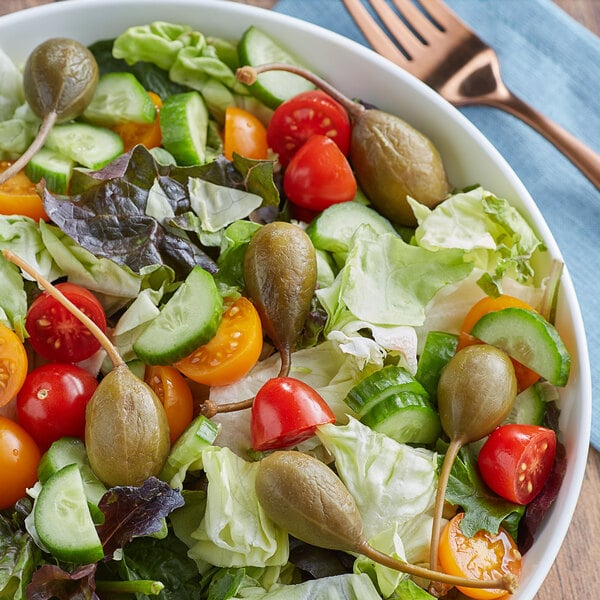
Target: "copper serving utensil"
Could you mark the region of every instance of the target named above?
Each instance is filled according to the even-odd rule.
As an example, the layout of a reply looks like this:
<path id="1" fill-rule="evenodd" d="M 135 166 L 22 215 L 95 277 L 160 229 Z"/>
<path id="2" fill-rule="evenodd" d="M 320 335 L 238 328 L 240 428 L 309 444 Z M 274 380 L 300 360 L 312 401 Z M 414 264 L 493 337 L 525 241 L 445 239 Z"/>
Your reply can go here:
<path id="1" fill-rule="evenodd" d="M 510 91 L 502 80 L 498 56 L 495 51 L 482 40 L 440 0 L 418 0 L 418 4 L 412 0 L 391 0 L 397 11 L 385 0 L 367 0 L 389 32 L 389 34 L 380 26 L 360 0 L 343 0 L 348 11 L 374 50 L 426 83 L 456 107 L 476 104 L 492 106 L 505 111 L 519 118 L 536 130 L 558 148 L 596 187 L 600 190 L 600 155 L 559 125 L 548 118 Z"/>

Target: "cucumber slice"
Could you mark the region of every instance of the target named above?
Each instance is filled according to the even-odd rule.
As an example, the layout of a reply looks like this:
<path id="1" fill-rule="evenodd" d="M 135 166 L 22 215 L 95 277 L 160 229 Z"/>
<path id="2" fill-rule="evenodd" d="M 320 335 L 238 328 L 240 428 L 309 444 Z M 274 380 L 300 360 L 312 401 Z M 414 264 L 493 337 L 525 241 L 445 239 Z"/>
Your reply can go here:
<path id="1" fill-rule="evenodd" d="M 512 423 L 538 425 L 543 425 L 546 412 L 547 404 L 545 400 L 545 395 L 541 390 L 541 384 L 535 384 L 530 386 L 516 396 L 514 405 L 511 412 L 503 423 Z"/>
<path id="2" fill-rule="evenodd" d="M 344 400 L 347 405 L 360 417 L 364 415 L 377 404 L 386 398 L 402 394 L 411 393 L 427 397 L 427 392 L 423 387 L 406 369 L 393 365 L 389 365 L 373 373 L 362 380 L 350 390 Z"/>
<path id="3" fill-rule="evenodd" d="M 356 231 L 362 224 L 368 224 L 379 234 L 391 233 L 397 234 L 391 222 L 371 208 L 361 203 L 351 201 L 332 205 L 323 211 L 307 228 L 307 233 L 311 239 L 315 248 L 339 254 L 347 254 Z"/>
<path id="4" fill-rule="evenodd" d="M 83 113 L 83 119 L 93 124 L 107 127 L 126 122 L 144 123 L 148 124 L 154 121 L 156 114 L 156 108 L 147 91 L 134 75 L 128 72 L 111 72 L 101 76 L 99 80 L 93 97 Z"/>
<path id="5" fill-rule="evenodd" d="M 202 469 L 202 448 L 213 444 L 219 432 L 220 426 L 203 415 L 199 415 L 190 424 L 174 444 L 159 477 L 174 487 L 179 487 L 188 471 L 197 471 Z"/>
<path id="6" fill-rule="evenodd" d="M 103 483 L 98 479 L 91 468 L 83 442 L 79 438 L 65 437 L 54 442 L 42 457 L 38 466 L 38 479 L 43 485 L 54 474 L 67 465 L 74 464 L 79 467 L 89 508 L 95 522 L 101 522 L 105 516 L 98 507 L 100 500 L 107 490 Z"/>
<path id="7" fill-rule="evenodd" d="M 168 301 L 157 317 L 152 321 L 135 342 L 133 347 L 139 358 L 148 364 L 163 365 L 171 364 L 187 356 L 198 347 L 208 342 L 215 335 L 221 320 L 223 303 L 212 275 L 197 265 L 189 274 L 185 280 Z"/>
<path id="8" fill-rule="evenodd" d="M 90 169 L 96 170 L 104 166 L 123 153 L 123 142 L 120 136 L 112 130 L 85 123 L 72 122 L 54 126 L 47 139 L 45 146 L 70 158 L 76 162 Z"/>
<path id="9" fill-rule="evenodd" d="M 75 564 L 90 564 L 98 561 L 104 557 L 102 545 L 87 505 L 83 482 L 79 468 L 76 464 L 70 464 L 51 475 L 43 485 L 34 505 L 34 516 L 36 530 L 42 543 L 57 559 Z"/>
<path id="10" fill-rule="evenodd" d="M 458 336 L 450 333 L 434 331 L 430 331 L 427 336 L 422 352 L 419 358 L 415 378 L 421 383 L 428 393 L 431 401 L 437 405 L 437 388 L 441 372 L 443 368 L 456 352 L 458 341 Z"/>
<path id="11" fill-rule="evenodd" d="M 249 87 L 252 94 L 270 108 L 276 108 L 284 101 L 300 93 L 315 88 L 312 84 L 300 76 L 282 71 L 273 71 L 266 73 L 260 74 L 256 82 Z M 238 45 L 238 49 L 241 65 L 256 66 L 267 63 L 279 62 L 295 65 L 300 65 L 296 58 L 290 54 L 268 35 L 254 26 L 250 26 L 244 33 Z"/>
<path id="12" fill-rule="evenodd" d="M 46 186 L 51 192 L 59 194 L 65 194 L 73 171 L 74 161 L 70 158 L 60 153 L 48 148 L 42 148 L 35 154 L 25 168 L 25 172 L 31 181 L 36 183 L 44 178 Z"/>
<path id="13" fill-rule="evenodd" d="M 345 399 L 346 404 L 357 413 L 361 422 L 375 430 L 385 434 L 401 443 L 432 443 L 440 436 L 441 426 L 439 415 L 431 403 L 427 391 L 405 368 L 389 365 L 370 375 L 361 381 L 350 390 Z"/>
<path id="14" fill-rule="evenodd" d="M 510 307 L 484 315 L 472 328 L 471 335 L 486 343 L 493 345 L 505 351 L 511 357 L 535 372 L 554 385 L 561 387 L 566 385 L 569 376 L 571 360 L 568 350 L 554 326 L 537 313 L 523 308 Z"/>
<path id="15" fill-rule="evenodd" d="M 200 94 L 194 91 L 172 95 L 166 99 L 160 111 L 159 119 L 162 136 L 162 146 L 173 155 L 179 165 L 187 165 L 202 164 L 206 161 L 206 152 L 209 117 L 207 108 Z"/>
<path id="16" fill-rule="evenodd" d="M 405 392 L 385 398 L 374 406 L 361 418 L 361 422 L 376 431 L 385 434 L 401 443 L 432 444 L 437 440 L 441 432 L 441 423 L 438 413 L 431 405 L 427 397 L 417 394 Z"/>

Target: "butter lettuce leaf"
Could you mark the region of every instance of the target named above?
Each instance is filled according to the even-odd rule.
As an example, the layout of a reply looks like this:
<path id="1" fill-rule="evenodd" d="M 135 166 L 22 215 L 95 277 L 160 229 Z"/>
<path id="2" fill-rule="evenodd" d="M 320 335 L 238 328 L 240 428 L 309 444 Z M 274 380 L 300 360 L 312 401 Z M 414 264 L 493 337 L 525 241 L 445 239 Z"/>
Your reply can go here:
<path id="1" fill-rule="evenodd" d="M 364 574 L 345 574 L 323 579 L 316 579 L 297 584 L 278 587 L 264 594 L 260 594 L 260 589 L 254 590 L 248 588 L 244 589 L 242 593 L 231 600 L 241 600 L 245 598 L 259 598 L 263 600 L 313 600 L 317 598 L 325 600 L 381 600 L 381 597 L 368 575 Z"/>
<path id="2" fill-rule="evenodd" d="M 469 260 L 486 272 L 480 283 L 486 290 L 501 293 L 501 284 L 503 277 L 508 276 L 521 283 L 529 284 L 533 283 L 534 271 L 531 260 L 536 252 L 545 250 L 544 244 L 518 210 L 506 200 L 495 196 L 480 186 L 470 190 L 456 193 L 433 209 L 409 199 L 418 223 L 415 233 L 415 240 L 418 245 L 432 251 L 454 248 L 459 248 L 465 251 Z"/>
<path id="3" fill-rule="evenodd" d="M 425 309 L 428 303 L 443 286 L 461 280 L 471 272 L 473 265 L 464 261 L 462 250 L 452 249 L 434 251 L 408 244 L 394 234 L 377 234 L 369 225 L 363 225 L 357 230 L 346 261 L 330 291 L 317 292 L 332 318 L 328 324 L 327 331 L 337 328 L 337 321 L 348 320 L 344 313 L 349 312 L 358 319 L 377 325 L 393 326 L 398 325 L 418 326 L 423 324 L 426 316 Z"/>
<path id="4" fill-rule="evenodd" d="M 380 533 L 389 530 L 398 524 L 402 525 L 424 514 L 430 514 L 433 508 L 437 484 L 437 461 L 435 453 L 423 448 L 415 448 L 399 443 L 385 435 L 376 432 L 351 417 L 348 424 L 342 426 L 330 424 L 318 427 L 317 435 L 324 446 L 334 457 L 338 474 L 354 498 L 364 522 L 364 531 L 368 540 Z"/>
<path id="5" fill-rule="evenodd" d="M 202 460 L 208 483 L 205 514 L 199 526 L 190 536 L 195 540 L 188 553 L 191 558 L 221 567 L 233 567 L 252 566 L 261 567 L 286 565 L 289 554 L 288 535 L 268 518 L 258 501 L 255 491 L 255 482 L 259 464 L 245 461 L 227 448 L 209 446 L 202 451 Z"/>

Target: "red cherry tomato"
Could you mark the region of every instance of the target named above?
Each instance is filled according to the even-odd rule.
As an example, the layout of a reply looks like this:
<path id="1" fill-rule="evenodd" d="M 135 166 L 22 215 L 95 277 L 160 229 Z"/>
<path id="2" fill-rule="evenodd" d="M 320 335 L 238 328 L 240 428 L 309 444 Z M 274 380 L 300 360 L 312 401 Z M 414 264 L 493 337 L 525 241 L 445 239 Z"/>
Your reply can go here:
<path id="1" fill-rule="evenodd" d="M 355 197 L 357 189 L 356 180 L 348 161 L 337 145 L 328 137 L 321 135 L 313 135 L 296 153 L 285 170 L 284 177 L 284 191 L 289 200 L 295 205 L 315 211 L 320 211 L 334 204 L 351 200 Z"/>
<path id="2" fill-rule="evenodd" d="M 76 363 L 88 358 L 100 348 L 100 343 L 92 336 L 87 327 L 50 295 L 44 292 L 32 302 L 26 317 L 26 328 L 30 336 L 29 341 L 36 352 L 49 361 L 71 363 Z M 61 283 L 55 286 L 76 306 L 81 310 L 105 332 L 106 328 L 106 317 L 103 309 L 97 298 L 88 290 L 80 286 L 70 283 Z"/>
<path id="3" fill-rule="evenodd" d="M 4 416 L 0 416 L 0 477 L 1 481 L 0 490 L 0 509 L 5 509 L 10 507 L 18 500 L 24 496 L 28 487 L 32 487 L 37 480 L 37 470 L 41 455 L 40 451 L 31 436 L 20 425 Z"/>
<path id="4" fill-rule="evenodd" d="M 48 363 L 32 370 L 28 375 L 17 397 L 17 414 L 19 422 L 33 438 L 43 452 L 53 443 L 61 437 L 70 436 L 83 439 L 85 426 L 85 412 L 87 404 L 97 387 L 98 382 L 89 372 L 76 365 L 64 363 Z"/>
<path id="5" fill-rule="evenodd" d="M 251 412 L 251 426 L 252 444 L 255 449 L 261 451 L 292 446 L 311 437 L 318 425 L 335 422 L 335 418 L 330 408 L 320 395 L 312 388 L 300 380 L 289 377 L 276 377 L 267 381 L 258 392 L 254 400 Z"/>
<path id="6" fill-rule="evenodd" d="M 478 464 L 482 477 L 487 485 L 500 496 L 518 504 L 526 504 L 532 501 L 541 490 L 552 468 L 556 451 L 556 434 L 550 429 L 534 425 L 508 424 L 499 427 L 491 433 L 479 453 Z"/>
<path id="7" fill-rule="evenodd" d="M 323 91 L 316 90 L 302 93 L 297 95 L 283 103 L 274 111 L 267 130 L 267 140 L 270 148 L 277 153 L 281 164 L 286 166 L 299 148 L 314 134 L 324 135 L 334 140 L 344 155 L 348 152 L 350 141 L 351 127 L 348 115 L 343 106 Z"/>

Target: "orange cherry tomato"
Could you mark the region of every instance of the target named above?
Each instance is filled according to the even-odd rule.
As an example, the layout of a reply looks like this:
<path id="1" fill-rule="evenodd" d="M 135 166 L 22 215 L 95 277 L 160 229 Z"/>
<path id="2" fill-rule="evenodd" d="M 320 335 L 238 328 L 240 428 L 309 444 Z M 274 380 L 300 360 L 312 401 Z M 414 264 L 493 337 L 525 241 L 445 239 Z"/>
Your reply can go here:
<path id="1" fill-rule="evenodd" d="M 8 328 L 4 324 L 0 323 L 0 407 L 9 403 L 17 394 L 23 385 L 28 372 L 28 360 L 26 351 L 23 344 L 15 332 Z"/>
<path id="2" fill-rule="evenodd" d="M 182 373 L 195 382 L 211 386 L 227 385 L 241 379 L 255 365 L 259 358 L 262 350 L 263 338 L 262 327 L 259 315 L 252 303 L 244 297 L 240 297 L 224 312 L 221 323 L 214 338 L 175 365 Z"/>
<path id="3" fill-rule="evenodd" d="M 452 575 L 482 580 L 492 580 L 510 574 L 518 578 L 521 572 L 521 555 L 512 537 L 501 527 L 496 535 L 483 530 L 471 537 L 467 537 L 460 531 L 460 526 L 464 513 L 459 513 L 452 518 L 443 530 L 440 540 L 439 549 L 439 560 L 441 568 L 444 572 Z M 481 589 L 456 586 L 467 597 L 482 600 L 501 599 L 509 599 L 509 594 L 503 589 Z"/>
<path id="4" fill-rule="evenodd" d="M 170 366 L 147 366 L 145 373 L 145 381 L 155 392 L 164 406 L 170 430 L 171 445 L 177 440 L 193 419 L 193 400 L 192 393 L 186 381 L 178 370 Z"/>
<path id="5" fill-rule="evenodd" d="M 37 221 L 42 220 L 48 221 L 49 219 L 44 209 L 42 200 L 36 190 L 36 184 L 31 181 L 22 170 L 0 185 L 0 214 L 9 215 L 20 215 L 32 218 Z M 0 172 L 4 171 L 12 164 L 8 161 L 0 161 Z"/>
<path id="6" fill-rule="evenodd" d="M 2 486 L 0 484 L 0 509 L 7 509 L 26 494 L 26 488 L 32 487 L 37 480 L 37 468 L 42 454 L 33 439 L 19 424 L 4 416 L 0 416 L 0 470 Z"/>
<path id="7" fill-rule="evenodd" d="M 153 123 L 142 123 L 128 122 L 117 124 L 111 128 L 122 138 L 125 152 L 129 151 L 136 145 L 141 144 L 149 149 L 160 146 L 162 141 L 162 137 L 159 120 L 159 113 L 162 106 L 162 101 L 160 97 L 153 92 L 148 92 L 157 110 L 157 114 Z"/>
<path id="8" fill-rule="evenodd" d="M 501 295 L 497 297 L 487 296 L 478 301 L 470 310 L 467 314 L 462 324 L 458 342 L 457 351 L 466 346 L 481 343 L 481 342 L 469 334 L 479 319 L 486 314 L 506 308 L 511 307 L 515 307 L 530 310 L 535 310 L 532 306 L 520 299 L 509 295 Z M 515 360 L 511 359 L 514 367 L 517 380 L 518 392 L 522 391 L 539 380 L 540 376 L 536 373 Z"/>
<path id="9" fill-rule="evenodd" d="M 224 155 L 228 160 L 232 160 L 234 152 L 246 158 L 258 160 L 263 160 L 267 158 L 268 147 L 267 138 L 267 131 L 265 127 L 258 118 L 243 109 L 236 107 L 227 107 L 225 116 L 224 139 Z"/>

